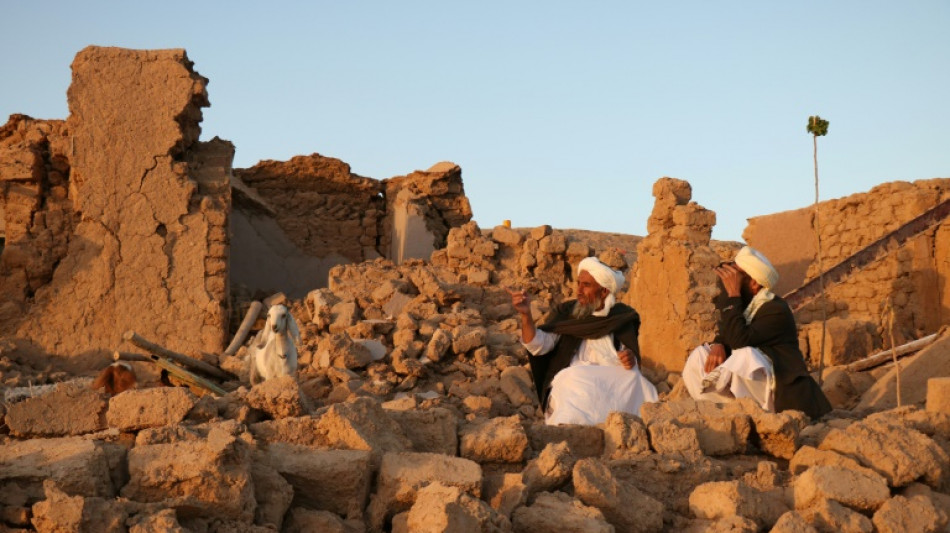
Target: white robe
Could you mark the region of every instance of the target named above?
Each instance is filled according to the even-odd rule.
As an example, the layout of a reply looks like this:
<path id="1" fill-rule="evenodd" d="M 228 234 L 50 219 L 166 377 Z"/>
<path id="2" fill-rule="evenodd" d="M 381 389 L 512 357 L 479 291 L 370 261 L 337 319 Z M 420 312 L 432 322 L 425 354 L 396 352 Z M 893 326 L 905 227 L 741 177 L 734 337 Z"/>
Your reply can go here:
<path id="1" fill-rule="evenodd" d="M 693 350 L 686 361 L 682 374 L 682 378 L 687 389 L 693 399 L 724 403 L 739 398 L 753 398 L 765 411 L 774 411 L 774 370 L 768 357 L 755 347 L 749 347 L 733 350 L 731 355 L 719 366 L 710 373 L 705 372 L 705 364 L 710 351 L 709 344 L 704 344 Z"/>
<path id="2" fill-rule="evenodd" d="M 545 420 L 548 425 L 567 424 L 597 425 L 604 422 L 610 412 L 620 411 L 638 415 L 643 402 L 658 402 L 658 395 L 654 385 L 644 378 L 636 365 L 630 370 L 623 368 L 615 349 L 612 334 L 596 339 L 583 340 L 572 360 L 570 366 L 557 373 L 553 379 Z M 557 343 L 560 335 L 537 330 L 534 338 L 523 346 L 534 356 L 548 353 Z"/>

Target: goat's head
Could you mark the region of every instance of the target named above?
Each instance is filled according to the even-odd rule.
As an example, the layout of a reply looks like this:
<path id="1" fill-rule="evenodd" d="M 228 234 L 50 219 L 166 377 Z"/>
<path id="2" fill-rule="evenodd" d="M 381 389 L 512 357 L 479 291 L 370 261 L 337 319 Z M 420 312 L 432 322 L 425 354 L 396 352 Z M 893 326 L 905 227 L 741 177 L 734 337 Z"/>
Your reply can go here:
<path id="1" fill-rule="evenodd" d="M 268 335 L 274 334 L 280 336 L 288 334 L 293 338 L 295 342 L 300 342 L 300 335 L 298 326 L 294 318 L 285 305 L 278 304 L 271 307 L 268 311 L 267 315 L 268 317 L 265 326 L 265 330 Z"/>

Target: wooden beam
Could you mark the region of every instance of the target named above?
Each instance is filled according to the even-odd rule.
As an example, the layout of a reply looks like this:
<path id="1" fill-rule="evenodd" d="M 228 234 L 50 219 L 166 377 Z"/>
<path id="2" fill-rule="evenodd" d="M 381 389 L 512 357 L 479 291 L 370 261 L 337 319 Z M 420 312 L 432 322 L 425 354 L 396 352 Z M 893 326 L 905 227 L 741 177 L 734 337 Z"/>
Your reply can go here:
<path id="1" fill-rule="evenodd" d="M 200 371 L 210 376 L 227 381 L 237 380 L 236 376 L 219 368 L 204 362 L 170 350 L 146 340 L 134 332 L 130 330 L 123 335 L 123 339 L 147 351 L 178 363 L 189 368 Z"/>

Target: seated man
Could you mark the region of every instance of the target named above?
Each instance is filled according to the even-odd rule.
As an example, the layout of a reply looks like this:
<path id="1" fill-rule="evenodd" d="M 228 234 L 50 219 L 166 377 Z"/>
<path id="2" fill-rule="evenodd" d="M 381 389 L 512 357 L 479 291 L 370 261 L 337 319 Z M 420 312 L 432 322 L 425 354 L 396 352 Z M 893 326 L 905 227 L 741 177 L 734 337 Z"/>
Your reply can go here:
<path id="1" fill-rule="evenodd" d="M 762 254 L 747 245 L 737 253 L 734 263 L 724 263 L 715 270 L 722 283 L 724 291 L 714 300 L 721 315 L 714 343 L 697 347 L 688 357 L 682 375 L 686 387 L 692 397 L 721 403 L 736 398 L 751 397 L 768 411 L 778 412 L 789 409 L 801 410 L 812 418 L 818 418 L 832 409 L 821 389 L 808 372 L 798 344 L 797 330 L 792 312 L 785 301 L 771 292 L 778 279 L 778 273 Z"/>
<path id="2" fill-rule="evenodd" d="M 555 307 L 544 324 L 536 327 L 530 311 L 530 296 L 523 291 L 510 292 L 513 305 L 521 317 L 522 343 L 531 354 L 530 361 L 537 392 L 548 424 L 598 424 L 604 422 L 611 411 L 622 411 L 638 415 L 642 402 L 654 402 L 658 400 L 656 389 L 638 370 L 639 354 L 638 333 L 640 321 L 636 310 L 615 300 L 615 294 L 624 282 L 624 277 L 592 256 L 579 263 L 577 282 L 577 299 L 567 301 Z"/>

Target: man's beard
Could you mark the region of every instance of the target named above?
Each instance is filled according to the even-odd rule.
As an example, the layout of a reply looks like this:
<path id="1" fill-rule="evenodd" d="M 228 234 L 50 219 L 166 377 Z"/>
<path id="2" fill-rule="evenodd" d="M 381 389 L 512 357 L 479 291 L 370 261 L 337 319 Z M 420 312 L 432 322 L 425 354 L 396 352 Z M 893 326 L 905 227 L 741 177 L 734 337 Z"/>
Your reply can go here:
<path id="1" fill-rule="evenodd" d="M 578 301 L 576 301 L 572 310 L 572 318 L 577 319 L 584 319 L 590 317 L 603 303 L 603 301 L 595 301 L 587 304 L 581 303 L 579 299 Z"/>
<path id="2" fill-rule="evenodd" d="M 748 307 L 755 295 L 752 291 L 747 280 L 743 280 L 740 289 L 740 296 L 744 307 Z"/>

